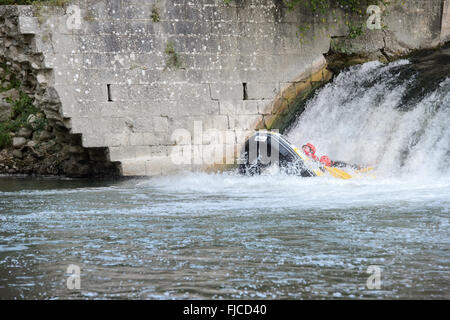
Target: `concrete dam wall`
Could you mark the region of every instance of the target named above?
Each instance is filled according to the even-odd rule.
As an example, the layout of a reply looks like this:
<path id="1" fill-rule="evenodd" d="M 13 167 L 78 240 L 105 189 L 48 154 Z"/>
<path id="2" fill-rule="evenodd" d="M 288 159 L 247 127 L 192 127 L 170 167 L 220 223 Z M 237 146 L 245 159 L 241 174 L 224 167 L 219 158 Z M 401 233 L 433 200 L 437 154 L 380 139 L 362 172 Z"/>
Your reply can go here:
<path id="1" fill-rule="evenodd" d="M 215 164 L 234 164 L 242 142 L 252 129 L 276 129 L 296 97 L 311 90 L 332 78 L 324 55 L 333 47 L 345 47 L 347 54 L 358 53 L 373 58 L 399 56 L 415 49 L 433 47 L 448 41 L 450 36 L 450 18 L 449 1 L 433 0 L 394 4 L 382 9 L 384 28 L 368 31 L 358 39 L 348 39 L 349 26 L 337 22 L 343 14 L 339 10 L 323 21 L 307 10 L 300 8 L 290 11 L 279 0 L 247 1 L 234 1 L 226 5 L 223 0 L 146 0 L 103 0 L 99 1 L 73 1 L 64 7 L 0 6 L 2 25 L 0 56 L 17 69 L 24 64 L 31 66 L 29 73 L 38 89 L 34 97 L 36 105 L 40 107 L 48 118 L 70 130 L 70 134 L 81 136 L 82 148 L 104 150 L 108 161 L 120 164 L 121 174 L 126 176 L 157 175 L 183 170 L 205 169 Z M 299 30 L 306 21 L 310 26 L 303 36 Z"/>

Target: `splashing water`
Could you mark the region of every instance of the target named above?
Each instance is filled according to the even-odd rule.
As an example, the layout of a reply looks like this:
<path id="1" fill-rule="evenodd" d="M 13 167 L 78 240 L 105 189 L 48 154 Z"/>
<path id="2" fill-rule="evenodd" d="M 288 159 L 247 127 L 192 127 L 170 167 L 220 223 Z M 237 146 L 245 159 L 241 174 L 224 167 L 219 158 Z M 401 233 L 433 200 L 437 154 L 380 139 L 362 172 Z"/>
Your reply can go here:
<path id="1" fill-rule="evenodd" d="M 414 72 L 414 66 L 407 59 L 385 65 L 375 61 L 351 68 L 337 76 L 335 80 L 318 92 L 308 104 L 304 112 L 287 134 L 288 139 L 293 143 L 300 146 L 308 142 L 315 144 L 319 154 L 327 154 L 331 159 L 377 167 L 377 175 L 386 176 L 423 177 L 432 178 L 449 177 L 450 141 L 450 77 L 435 82 L 435 86 L 420 94 L 420 86 L 423 82 L 419 73 Z"/>

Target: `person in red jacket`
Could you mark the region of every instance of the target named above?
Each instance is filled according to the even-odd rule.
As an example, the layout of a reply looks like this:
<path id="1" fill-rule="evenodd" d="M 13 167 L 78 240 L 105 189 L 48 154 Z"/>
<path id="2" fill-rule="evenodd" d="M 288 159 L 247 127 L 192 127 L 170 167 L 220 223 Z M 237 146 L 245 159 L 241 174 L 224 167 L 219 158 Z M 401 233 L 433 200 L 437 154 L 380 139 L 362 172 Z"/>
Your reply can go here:
<path id="1" fill-rule="evenodd" d="M 320 158 L 320 159 L 315 155 L 316 151 L 316 150 L 315 146 L 310 143 L 308 143 L 304 145 L 303 144 L 302 149 L 307 156 L 314 160 L 319 162 L 324 165 L 330 167 L 336 167 L 340 168 L 351 167 L 355 169 L 359 169 L 362 168 L 358 165 L 349 164 L 341 161 L 332 161 L 329 157 L 325 155 Z"/>
<path id="2" fill-rule="evenodd" d="M 310 143 L 308 143 L 304 145 L 303 144 L 302 149 L 306 155 L 316 161 L 319 161 L 319 159 L 315 154 L 316 150 L 315 146 Z"/>
<path id="3" fill-rule="evenodd" d="M 328 156 L 323 156 L 320 158 L 320 162 L 326 166 L 330 167 L 332 166 L 332 162 Z"/>
<path id="4" fill-rule="evenodd" d="M 357 165 L 350 164 L 340 161 L 331 161 L 329 157 L 327 156 L 323 156 L 320 158 L 320 162 L 326 166 L 330 167 L 334 167 L 343 168 L 350 167 L 354 169 L 361 169 L 361 166 Z"/>

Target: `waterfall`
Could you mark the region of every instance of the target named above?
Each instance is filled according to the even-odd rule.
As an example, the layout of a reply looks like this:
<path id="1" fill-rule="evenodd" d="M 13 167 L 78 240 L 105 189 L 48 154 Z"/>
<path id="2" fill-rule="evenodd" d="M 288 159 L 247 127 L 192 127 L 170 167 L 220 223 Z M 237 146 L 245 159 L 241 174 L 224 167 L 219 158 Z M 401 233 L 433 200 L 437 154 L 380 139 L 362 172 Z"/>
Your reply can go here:
<path id="1" fill-rule="evenodd" d="M 318 156 L 327 155 L 333 160 L 343 161 L 357 164 L 375 166 L 379 175 L 441 176 L 450 176 L 450 62 L 450 55 L 448 50 L 438 55 L 415 58 L 384 64 L 377 61 L 351 67 L 342 72 L 331 82 L 317 92 L 307 103 L 305 110 L 286 133 L 287 139 L 299 147 L 310 141 L 316 146 Z"/>

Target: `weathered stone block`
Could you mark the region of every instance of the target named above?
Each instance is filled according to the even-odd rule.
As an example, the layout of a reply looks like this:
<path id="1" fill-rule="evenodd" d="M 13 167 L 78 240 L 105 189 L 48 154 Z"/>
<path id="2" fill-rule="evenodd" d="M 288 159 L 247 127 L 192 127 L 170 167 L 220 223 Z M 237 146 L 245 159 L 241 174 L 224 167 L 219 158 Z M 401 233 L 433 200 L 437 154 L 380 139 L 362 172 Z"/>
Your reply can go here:
<path id="1" fill-rule="evenodd" d="M 241 102 L 237 104 L 236 114 L 241 115 L 253 115 L 258 114 L 258 101 L 256 100 L 247 100 L 243 101 L 239 101 Z"/>
<path id="2" fill-rule="evenodd" d="M 154 130 L 154 125 L 151 117 L 147 118 L 139 118 L 134 120 L 134 132 L 138 133 L 151 132 Z"/>
<path id="3" fill-rule="evenodd" d="M 10 117 L 12 111 L 12 107 L 11 106 L 8 102 L 2 101 L 0 101 L 0 122 L 7 121 Z"/>
<path id="4" fill-rule="evenodd" d="M 247 83 L 247 89 L 248 99 L 253 99 L 257 100 L 264 99 L 273 99 L 279 91 L 279 87 L 278 83 L 256 83 L 250 82 L 252 83 Z"/>
<path id="5" fill-rule="evenodd" d="M 215 115 L 219 114 L 219 102 L 210 100 L 208 101 L 191 101 L 188 99 L 178 101 L 165 101 L 157 102 L 160 106 L 160 110 L 159 115 L 164 116 L 173 117 L 171 118 L 190 116 L 204 116 Z"/>
<path id="6" fill-rule="evenodd" d="M 20 128 L 17 134 L 17 136 L 25 138 L 30 138 L 32 134 L 32 130 L 27 128 Z"/>
<path id="7" fill-rule="evenodd" d="M 324 68 L 326 69 L 323 69 L 323 81 L 326 82 L 330 81 L 331 80 L 333 76 L 333 72 L 328 69 Z"/>
<path id="8" fill-rule="evenodd" d="M 126 146 L 129 144 L 129 140 L 128 135 L 124 133 L 120 134 L 115 133 L 113 134 L 109 134 L 105 135 L 105 140 L 104 138 L 105 144 L 106 146 L 111 147 L 115 147 Z"/>
<path id="9" fill-rule="evenodd" d="M 14 148 L 20 148 L 26 144 L 26 139 L 23 137 L 14 137 L 12 143 Z"/>
<path id="10" fill-rule="evenodd" d="M 142 157 L 165 156 L 169 155 L 168 154 L 168 146 L 160 145 L 156 146 L 136 146 L 136 156 L 137 158 Z"/>
<path id="11" fill-rule="evenodd" d="M 37 19 L 34 17 L 29 17 L 19 16 L 18 25 L 19 23 L 19 29 L 20 33 L 25 34 L 35 34 L 39 31 L 39 27 Z"/>
<path id="12" fill-rule="evenodd" d="M 220 113 L 226 115 L 244 115 L 257 114 L 258 112 L 257 100 L 225 100 L 219 102 L 220 108 Z"/>
<path id="13" fill-rule="evenodd" d="M 322 82 L 323 80 L 323 75 L 322 70 L 320 70 L 316 72 L 311 75 L 310 80 L 312 82 Z"/>
<path id="14" fill-rule="evenodd" d="M 152 118 L 153 126 L 153 130 L 157 132 L 168 132 L 168 126 L 169 128 L 168 122 L 168 118 L 166 117 L 154 117 Z"/>
<path id="15" fill-rule="evenodd" d="M 444 1 L 443 7 L 442 18 L 441 33 L 440 37 L 441 43 L 445 43 L 445 42 L 450 40 L 450 1 L 446 0 L 448 1 Z"/>
<path id="16" fill-rule="evenodd" d="M 22 151 L 21 151 L 17 149 L 16 149 L 14 150 L 13 150 L 12 154 L 14 158 L 18 158 L 21 159 L 23 158 L 23 154 Z"/>
<path id="17" fill-rule="evenodd" d="M 211 85 L 210 83 L 211 91 L 211 98 L 217 100 L 242 100 L 244 95 L 243 92 L 244 92 L 243 85 L 241 82 L 240 84 L 234 83 L 212 83 Z"/>
<path id="18" fill-rule="evenodd" d="M 282 92 L 282 98 L 288 103 L 294 101 L 297 95 L 296 92 L 296 87 L 294 83 L 290 83 Z"/>
<path id="19" fill-rule="evenodd" d="M 133 160 L 127 159 L 128 160 L 123 160 L 121 161 L 122 169 L 122 174 L 125 176 L 142 176 L 147 175 L 146 172 L 146 160 L 142 160 L 138 159 Z"/>
<path id="20" fill-rule="evenodd" d="M 83 147 L 88 148 L 99 147 L 103 147 L 106 145 L 105 142 L 105 137 L 103 136 L 98 136 L 83 134 L 82 137 L 82 143 Z"/>
<path id="21" fill-rule="evenodd" d="M 270 100 L 259 100 L 258 102 L 257 100 L 258 114 L 264 115 L 271 114 L 273 109 L 273 102 Z"/>
<path id="22" fill-rule="evenodd" d="M 298 96 L 298 95 L 306 93 L 309 93 L 312 87 L 311 84 L 311 82 L 307 81 L 303 81 L 299 82 L 296 82 L 294 83 L 296 95 Z M 327 75 L 328 77 L 328 74 Z"/>
<path id="23" fill-rule="evenodd" d="M 146 175 L 152 176 L 153 175 L 158 175 L 178 172 L 190 169 L 190 164 L 180 164 L 174 162 L 171 156 L 154 156 L 146 160 Z"/>
<path id="24" fill-rule="evenodd" d="M 256 126 L 263 118 L 261 115 L 236 115 L 234 116 L 229 116 L 230 126 L 231 129 L 236 128 L 247 130 L 248 129 L 254 129 Z"/>
<path id="25" fill-rule="evenodd" d="M 275 114 L 270 114 L 272 115 L 264 115 L 264 124 L 266 129 L 273 129 L 273 126 L 275 122 L 279 116 Z"/>
<path id="26" fill-rule="evenodd" d="M 125 159 L 135 159 L 136 157 L 136 147 L 128 145 L 128 146 L 113 147 L 109 147 L 109 160 L 112 161 L 121 161 Z"/>
<path id="27" fill-rule="evenodd" d="M 150 145 L 151 143 L 152 142 L 148 140 L 148 136 L 144 135 L 144 133 L 136 133 L 132 132 L 134 133 L 130 133 L 129 138 L 129 144 L 132 146 L 141 146 Z"/>

